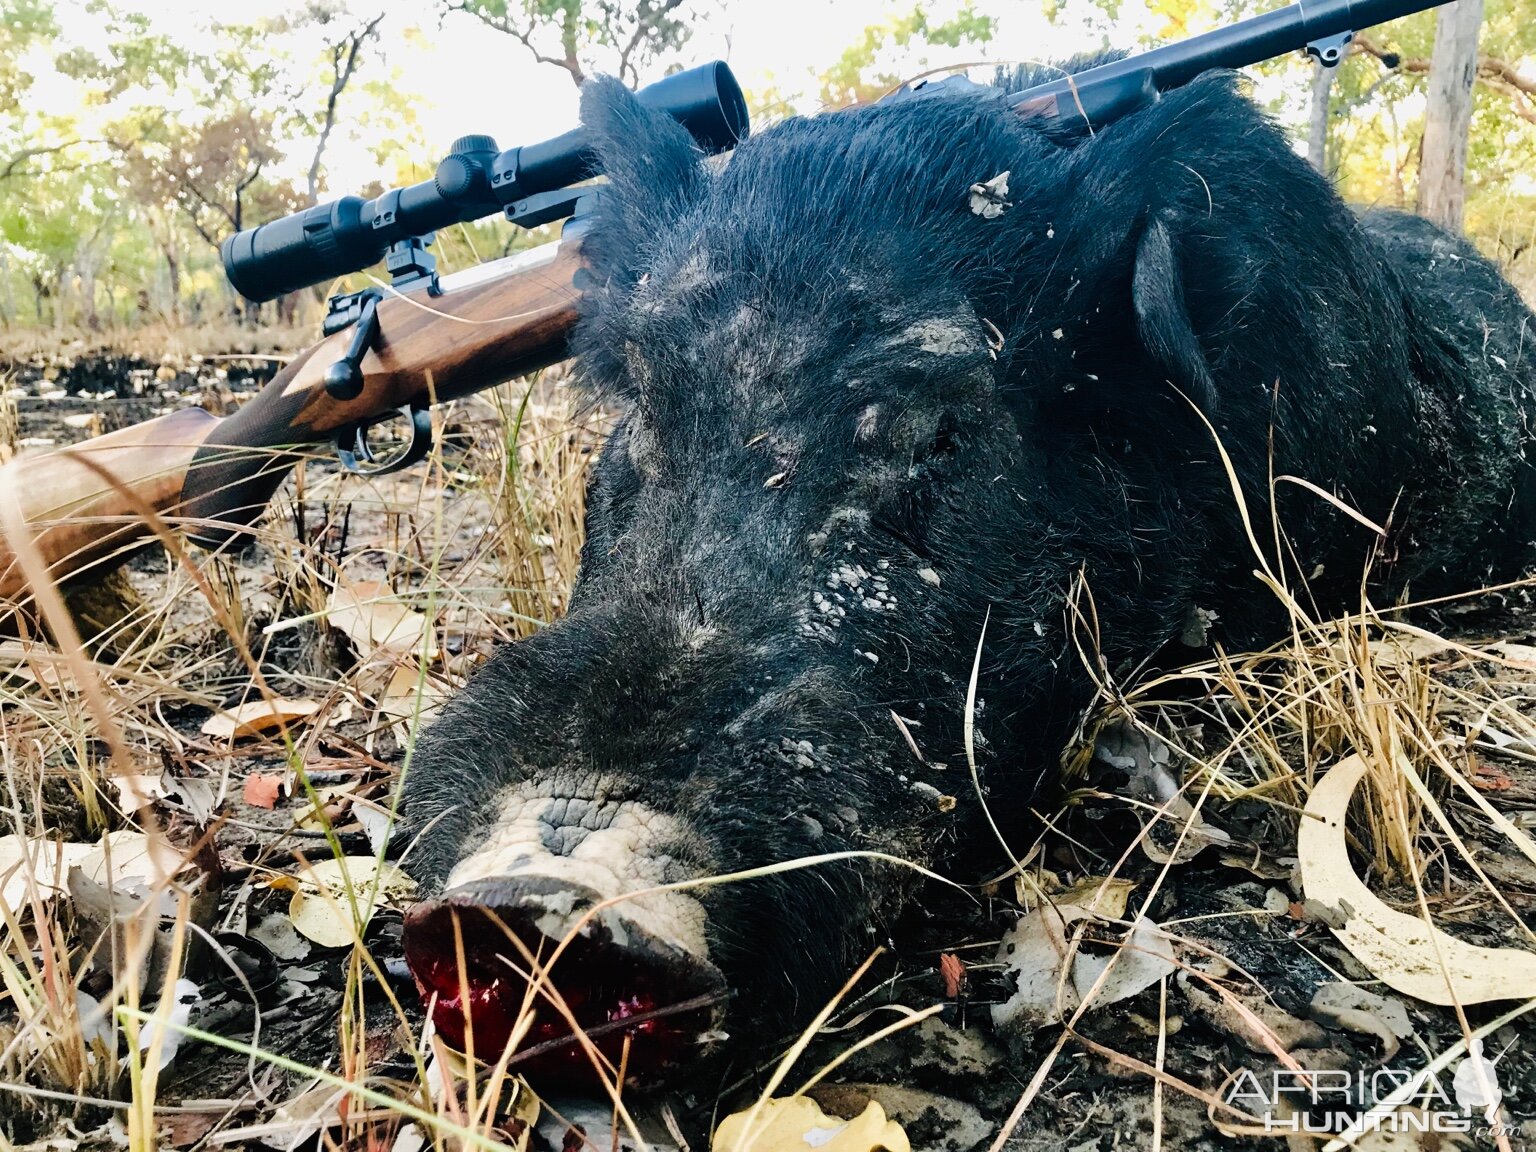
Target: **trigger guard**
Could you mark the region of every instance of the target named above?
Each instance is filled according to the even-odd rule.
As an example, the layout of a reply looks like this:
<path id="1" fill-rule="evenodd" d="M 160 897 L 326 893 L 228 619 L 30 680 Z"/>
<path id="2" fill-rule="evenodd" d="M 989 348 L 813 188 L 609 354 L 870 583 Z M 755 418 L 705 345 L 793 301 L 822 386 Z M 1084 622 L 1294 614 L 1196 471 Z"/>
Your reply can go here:
<path id="1" fill-rule="evenodd" d="M 429 408 L 409 403 L 367 421 L 350 425 L 338 434 L 337 453 L 341 464 L 351 473 L 368 476 L 382 476 L 407 468 L 425 458 L 430 452 L 433 445 L 432 423 Z M 368 430 L 388 419 L 394 414 L 403 415 L 410 421 L 411 439 L 409 446 L 397 459 L 385 464 L 378 464 L 368 442 Z"/>

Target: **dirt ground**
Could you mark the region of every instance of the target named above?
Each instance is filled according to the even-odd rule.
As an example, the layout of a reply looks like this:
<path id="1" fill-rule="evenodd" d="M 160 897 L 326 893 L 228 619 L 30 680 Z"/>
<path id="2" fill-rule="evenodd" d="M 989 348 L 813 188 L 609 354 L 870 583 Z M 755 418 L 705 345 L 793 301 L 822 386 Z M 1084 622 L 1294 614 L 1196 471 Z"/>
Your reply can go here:
<path id="1" fill-rule="evenodd" d="M 485 483 L 484 444 L 503 441 L 505 412 L 480 399 L 452 412 L 440 468 L 363 486 L 319 462 L 280 499 L 262 541 L 203 570 L 240 612 L 240 632 L 271 694 L 319 702 L 288 748 L 272 737 L 223 742 L 203 731 L 212 712 L 251 702 L 253 672 L 214 613 L 158 547 L 131 562 L 131 581 L 144 600 L 141 623 L 98 651 L 138 768 L 172 785 L 135 818 L 109 810 L 93 822 L 80 802 L 79 760 L 103 758 L 80 701 L 17 664 L 0 687 L 13 822 L 74 841 L 153 820 L 183 850 L 199 847 L 204 897 L 184 974 L 196 987 L 188 1025 L 286 1059 L 288 1066 L 196 1038 L 183 1041 L 154 1091 L 162 1148 L 418 1147 L 419 1130 L 377 1108 L 346 1107 L 294 1064 L 340 1074 L 445 1115 L 419 1077 L 423 1015 L 400 951 L 402 898 L 375 910 L 363 936 L 371 967 L 350 947 L 327 947 L 292 930 L 293 872 L 307 860 L 372 855 L 380 832 L 366 812 L 386 806 L 408 744 L 408 725 L 387 707 L 393 665 L 319 612 L 338 581 L 376 580 L 431 617 L 441 647 L 424 676 L 445 693 L 495 646 L 533 627 L 532 599 L 508 596 L 504 495 Z M 1517 1005 L 1507 1000 L 1452 1009 L 1397 995 L 1353 955 L 1299 888 L 1295 814 L 1262 789 L 1212 789 L 1196 818 L 1219 832 L 1187 859 L 1158 842 L 1122 768 L 1093 755 L 1089 734 L 1066 800 L 1046 813 L 1053 825 L 1016 875 L 965 893 L 935 883 L 922 891 L 867 972 L 798 1061 L 780 1095 L 832 1060 L 847 1058 L 810 1093 L 830 1116 L 854 1117 L 873 1099 L 904 1127 L 914 1149 L 988 1149 L 1005 1129 L 1010 1150 L 1317 1148 L 1320 1139 L 1254 1132 L 1255 1100 L 1232 1098 L 1280 1069 L 1349 1073 L 1357 1112 L 1360 1081 L 1382 1071 L 1417 1070 Z M 1076 922 L 1079 950 L 1107 957 L 1137 915 L 1159 927 L 1172 961 L 1143 988 L 1085 1011 L 1070 1027 L 998 1028 L 993 1014 L 1016 990 L 999 942 L 1053 901 L 1078 904 L 1107 875 L 1123 883 L 1121 912 Z M 1423 895 L 1440 929 L 1484 948 L 1530 948 L 1536 923 L 1536 865 L 1495 830 L 1481 805 L 1437 785 L 1444 812 L 1508 910 L 1434 825 L 1421 827 L 1422 883 L 1379 876 L 1357 838 L 1354 861 L 1389 906 L 1414 913 Z M 68 443 L 194 400 L 220 411 L 269 377 L 272 362 L 233 360 L 175 369 L 132 362 L 12 373 L 22 441 Z M 1448 646 L 1421 659 L 1425 683 L 1445 686 L 1431 707 L 1484 800 L 1521 830 L 1536 829 L 1536 750 L 1468 712 L 1473 698 L 1536 717 L 1536 648 L 1487 660 Z M 0 999 L 0 1075 L 61 1096 L 0 1092 L 0 1131 L 14 1147 L 61 1149 L 121 1146 L 129 1078 L 98 1078 L 91 1092 L 70 1092 L 17 1045 L 15 992 Z M 704 1149 L 718 1120 L 758 1098 L 790 1038 L 763 1037 L 751 1059 L 703 1060 L 683 1088 L 627 1101 L 651 1147 Z M 1170 769 L 1188 789 L 1193 764 L 1229 752 L 1231 700 L 1198 679 L 1138 706 L 1144 752 L 1157 733 L 1175 749 Z M 1498 1027 L 1482 1041 L 1497 1070 L 1509 1149 L 1536 1145 L 1535 1012 Z M 1417 623 L 1465 643 L 1536 644 L 1536 620 L 1525 588 L 1420 613 Z M 549 1099 L 527 1146 L 506 1126 L 507 1147 L 576 1148 L 631 1147 L 602 1100 Z M 572 542 L 555 540 L 550 509 L 529 496 L 517 504 L 556 612 Z M 1359 1137 L 1357 1149 L 1498 1147 L 1491 1133 Z M 1302 724 L 1275 738 L 1294 768 L 1344 755 Z M 556 397 L 538 433 L 559 440 L 566 462 L 592 450 L 591 429 L 568 424 Z M 1332 1013 L 1314 1002 L 1323 985 L 1359 986 L 1377 997 L 1366 1009 Z M 516 445 L 523 484 L 557 482 L 543 449 Z M 78 970 L 78 986 L 98 1000 L 112 995 L 113 969 L 99 958 Z M 83 958 L 89 917 L 66 905 L 50 921 Z M 848 1056 L 858 1040 L 928 1007 L 936 1014 Z M 1272 1114 L 1301 1126 L 1290 1096 Z M 282 782 L 282 795 L 251 788 L 250 780 Z"/>

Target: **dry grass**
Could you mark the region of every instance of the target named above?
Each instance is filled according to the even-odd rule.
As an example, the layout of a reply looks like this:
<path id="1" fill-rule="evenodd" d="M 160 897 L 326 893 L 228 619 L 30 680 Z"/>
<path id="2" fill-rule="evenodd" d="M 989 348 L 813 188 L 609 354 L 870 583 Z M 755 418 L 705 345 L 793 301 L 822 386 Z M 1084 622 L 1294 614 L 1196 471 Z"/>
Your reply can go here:
<path id="1" fill-rule="evenodd" d="M 303 324 L 292 327 L 252 327 L 231 319 L 195 325 L 176 325 L 160 322 L 125 328 L 107 328 L 95 331 L 83 328 L 12 328 L 0 330 L 0 364 L 41 363 L 47 365 L 99 356 L 131 357 L 155 364 L 183 367 L 197 357 L 225 358 L 238 355 L 267 355 L 285 357 L 313 343 L 315 326 Z"/>
<path id="2" fill-rule="evenodd" d="M 90 1127 L 116 1115 L 132 1148 L 154 1149 L 168 1120 L 156 1050 L 174 1033 L 175 981 L 194 951 L 205 970 L 233 964 L 213 935 L 230 924 L 231 897 L 256 898 L 293 869 L 293 832 L 309 859 L 349 855 L 346 804 L 392 811 L 414 729 L 435 693 L 452 691 L 497 644 L 540 628 L 564 611 L 579 556 L 585 477 L 607 423 L 602 413 L 575 417 L 558 379 L 508 387 L 438 416 L 448 442 L 421 471 L 370 482 L 312 466 L 274 506 L 255 557 L 201 557 L 173 547 L 162 572 L 136 576 L 145 601 L 105 636 L 74 638 L 42 597 L 56 645 L 28 639 L 0 652 L 0 744 L 5 786 L 1 829 L 44 843 L 91 840 L 105 830 L 142 828 L 148 837 L 201 848 L 192 877 L 162 878 L 110 913 L 106 930 L 34 878 L 0 928 L 0 1112 L 43 1132 L 66 1121 Z M 1493 656 L 1430 637 L 1366 606 L 1350 620 L 1312 621 L 1254 543 L 1275 594 L 1294 608 L 1289 640 L 1263 654 L 1228 655 L 1128 686 L 1102 675 L 1102 704 L 1163 735 L 1183 757 L 1182 783 L 1197 812 L 1216 802 L 1264 802 L 1293 827 L 1317 774 L 1350 750 L 1365 753 L 1375 767 L 1355 831 L 1378 878 L 1415 884 L 1450 851 L 1477 872 L 1476 857 L 1438 802 L 1455 795 L 1482 804 L 1471 756 L 1491 738 L 1536 750 L 1536 726 L 1497 678 L 1498 667 L 1526 667 L 1526 656 Z M 213 1128 L 229 1137 L 302 1126 L 273 1107 L 292 1096 L 271 1075 L 287 1072 L 332 1119 L 323 1147 L 386 1148 L 411 1124 L 436 1148 L 513 1148 L 530 1102 L 509 1050 L 466 1060 L 447 1050 L 394 995 L 372 937 L 357 937 L 345 954 L 339 1006 L 324 1048 L 331 1065 L 299 1060 L 256 1032 L 249 1043 L 199 1031 L 190 1038 L 241 1055 L 249 1072 Z M 304 829 L 267 829 L 246 856 L 225 854 L 222 903 L 208 863 L 234 825 L 165 803 L 138 807 L 122 778 L 157 776 L 169 765 L 171 776 L 201 780 L 214 798 L 236 797 L 251 772 L 284 772 L 324 815 Z M 365 579 L 380 581 L 431 624 L 414 650 L 342 645 L 322 621 L 337 586 Z M 1104 1045 L 1082 1027 L 1091 994 L 1034 1073 L 996 1144 L 1028 1113 L 1065 1045 L 1073 1040 L 1145 1078 L 1155 1096 L 1159 1137 L 1165 1090 L 1210 1103 L 1215 1123 L 1239 1124 L 1208 1092 L 1166 1070 L 1168 985 L 1163 984 L 1156 1060 L 1149 1064 Z M 199 733 L 198 720 L 216 707 L 273 696 L 313 698 L 320 711 L 260 742 L 232 748 Z M 783 1058 L 768 1061 L 759 1100 L 777 1092 L 821 1025 L 849 1027 L 868 1013 L 838 997 Z M 804 1093 L 857 1051 L 939 1012 L 932 1002 L 849 1044 L 796 1090 Z M 540 1000 L 570 1016 L 547 972 L 554 959 L 521 953 L 531 980 L 524 1021 Z M 621 1069 L 602 1067 L 618 1128 L 641 1139 L 625 1103 Z M 1235 1003 L 1242 973 L 1217 980 L 1202 962 L 1186 961 L 1183 973 Z M 1034 850 L 1018 853 L 1026 901 L 1051 891 Z M 1131 914 L 1083 925 L 1129 948 Z M 360 786 L 341 806 L 320 793 L 343 767 Z M 403 667 L 416 688 L 403 711 L 390 691 Z M 371 892 L 348 881 L 340 902 L 372 905 Z M 1170 872 L 1165 866 L 1138 903 L 1148 913 Z M 1178 937 L 1198 957 L 1199 939 Z"/>
<path id="3" fill-rule="evenodd" d="M 254 557 L 201 557 L 176 548 L 163 574 L 136 578 L 145 599 L 107 633 L 50 644 L 24 638 L 8 644 L 0 677 L 0 743 L 6 789 L 0 834 L 14 833 L 40 844 L 88 840 L 108 829 L 140 826 L 158 838 L 151 808 L 126 812 L 113 780 L 130 775 L 199 773 L 215 796 L 238 795 L 247 764 L 289 764 L 298 790 L 308 790 L 321 736 L 348 742 L 330 728 L 347 712 L 367 718 L 351 728 L 364 763 L 404 742 L 382 705 L 389 670 L 404 661 L 417 660 L 434 686 L 450 691 L 496 644 L 542 626 L 563 610 L 579 552 L 582 490 L 601 417 L 574 419 L 557 380 L 519 386 L 453 412 L 468 446 L 434 458 L 424 472 L 370 482 L 313 467 L 277 504 Z M 117 929 L 88 939 L 75 907 L 35 878 L 0 926 L 0 1078 L 8 1083 L 0 1115 L 94 1118 L 114 1099 L 136 1147 L 154 1148 L 154 1053 L 139 1061 L 133 1038 L 146 1014 L 167 1013 L 179 963 L 127 964 L 102 949 L 141 950 L 164 934 L 205 936 L 215 926 L 210 912 L 181 899 L 168 912 L 153 898 L 176 894 L 165 882 L 118 915 Z M 381 1105 L 416 1100 L 424 1120 L 455 1126 L 453 1092 L 433 1101 L 425 1061 L 431 1051 L 393 996 L 379 960 L 360 941 L 347 960 L 336 1038 L 341 1083 L 344 1146 L 387 1146 L 403 1116 Z M 419 652 L 342 652 L 316 621 L 339 582 L 382 577 L 406 604 L 430 614 L 434 643 Z M 317 697 L 324 708 L 315 722 L 258 747 L 222 748 L 170 717 L 276 694 Z M 376 1080 L 377 1026 L 369 1017 L 381 995 L 418 1067 L 407 1083 Z M 458 1117 L 459 1138 L 495 1130 L 497 1093 L 470 1092 L 479 1103 Z M 390 810 L 401 771 L 382 768 L 381 809 Z M 312 852 L 341 855 L 340 842 L 328 825 Z M 258 857 L 246 880 L 262 884 L 277 872 Z"/>

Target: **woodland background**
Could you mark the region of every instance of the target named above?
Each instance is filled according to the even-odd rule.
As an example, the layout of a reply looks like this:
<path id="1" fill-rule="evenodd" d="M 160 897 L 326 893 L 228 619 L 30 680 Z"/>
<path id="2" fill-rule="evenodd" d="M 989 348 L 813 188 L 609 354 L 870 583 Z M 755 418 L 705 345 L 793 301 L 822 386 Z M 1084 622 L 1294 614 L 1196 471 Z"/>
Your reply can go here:
<path id="1" fill-rule="evenodd" d="M 216 243 L 233 231 L 326 199 L 425 178 L 449 141 L 428 138 L 422 113 L 453 78 L 420 69 L 398 45 L 423 44 L 467 22 L 505 44 L 506 69 L 560 70 L 574 83 L 599 70 L 640 84 L 703 58 L 702 29 L 727 29 L 749 0 L 442 0 L 402 6 L 381 0 L 275 0 L 261 17 L 199 15 L 168 21 L 176 6 L 137 0 L 0 0 L 0 332 L 42 337 L 67 331 L 102 346 L 127 333 L 237 324 L 312 330 L 328 285 L 256 309 L 243 306 L 219 272 Z M 1451 6 L 1369 30 L 1335 73 L 1297 56 L 1258 69 L 1257 96 L 1296 133 L 1297 143 L 1354 201 L 1414 208 L 1465 231 L 1527 291 L 1536 275 L 1536 0 L 1460 0 Z M 868 24 L 847 44 L 826 43 L 822 66 L 744 78 L 757 127 L 786 115 L 873 99 L 905 78 L 944 63 L 1009 63 L 1033 47 L 999 34 L 1009 4 L 999 0 L 920 4 L 859 0 Z M 1273 5 L 1248 0 L 1048 0 L 1044 15 L 1079 47 L 1151 45 L 1253 14 Z M 440 259 L 450 268 L 541 240 L 489 221 L 438 238 Z M 340 149 L 372 174 L 372 185 L 351 186 L 331 176 Z M 829 34 L 813 26 L 788 30 L 807 39 Z M 484 77 L 486 100 L 496 100 L 497 78 Z"/>

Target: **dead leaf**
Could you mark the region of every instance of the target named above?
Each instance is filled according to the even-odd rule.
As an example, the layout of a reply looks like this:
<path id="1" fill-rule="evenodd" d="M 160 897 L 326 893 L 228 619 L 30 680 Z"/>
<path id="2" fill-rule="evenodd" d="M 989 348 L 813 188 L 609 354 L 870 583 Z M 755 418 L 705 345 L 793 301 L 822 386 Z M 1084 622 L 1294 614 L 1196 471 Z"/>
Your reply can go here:
<path id="1" fill-rule="evenodd" d="M 1220 618 L 1216 611 L 1190 604 L 1187 610 L 1180 639 L 1181 643 L 1189 647 L 1202 648 L 1208 646 L 1210 633 L 1213 626 Z"/>
<path id="2" fill-rule="evenodd" d="M 1108 955 L 1080 948 L 1068 926 L 1094 916 L 1080 905 L 1043 903 L 1020 920 L 1002 940 L 996 960 L 1017 980 L 1014 994 L 990 1010 L 995 1028 L 1024 1035 L 1057 1022 L 1078 1008 L 1091 991 L 1095 1008 L 1132 997 L 1177 970 L 1171 940 L 1151 920 L 1138 917 L 1127 939 Z M 1062 978 L 1070 957 L 1070 978 Z"/>
<path id="3" fill-rule="evenodd" d="M 1171 751 L 1166 743 L 1135 725 L 1128 716 L 1115 716 L 1103 724 L 1095 739 L 1093 757 L 1129 775 L 1125 790 L 1131 796 L 1161 810 L 1163 815 L 1138 842 L 1147 857 L 1159 864 L 1182 864 L 1194 858 L 1201 850 L 1212 845 L 1231 846 L 1232 838 L 1227 832 L 1206 822 L 1200 812 L 1186 799 L 1170 767 Z"/>
<path id="4" fill-rule="evenodd" d="M 1528 670 L 1536 670 L 1536 647 L 1507 641 L 1488 645 L 1484 650 L 1510 663 Z"/>
<path id="5" fill-rule="evenodd" d="M 954 999 L 960 995 L 966 983 L 966 970 L 963 962 L 957 954 L 946 952 L 940 956 L 940 969 L 945 985 L 945 994 L 947 998 Z"/>
<path id="6" fill-rule="evenodd" d="M 1272 1003 L 1260 993 L 1217 992 L 1201 987 L 1191 979 L 1184 989 L 1190 1012 L 1221 1032 L 1234 1037 L 1250 1051 L 1258 1054 L 1273 1055 L 1276 1046 L 1287 1052 L 1298 1047 L 1320 1047 L 1327 1043 L 1327 1036 L 1316 1023 L 1298 1018 Z"/>
<path id="7" fill-rule="evenodd" d="M 167 1012 L 163 1014 L 158 1010 L 141 1025 L 139 1036 L 139 1051 L 146 1053 L 152 1051 L 152 1045 L 158 1045 L 156 1066 L 163 1070 L 173 1061 L 186 1035 L 184 1029 L 190 1019 L 192 1009 L 201 999 L 201 990 L 198 984 L 184 978 L 176 980 Z"/>
<path id="8" fill-rule="evenodd" d="M 1493 764 L 1478 758 L 1472 761 L 1473 773 L 1469 778 L 1474 787 L 1481 791 L 1504 791 L 1513 787 L 1514 781 L 1504 770 Z"/>
<path id="9" fill-rule="evenodd" d="M 972 213 L 986 220 L 999 218 L 1012 204 L 1008 199 L 1010 171 L 1004 171 L 988 180 L 972 184 L 968 189 L 970 209 Z"/>
<path id="10" fill-rule="evenodd" d="M 273 809 L 282 793 L 286 777 L 283 773 L 267 774 L 253 772 L 246 777 L 242 795 L 246 804 L 265 809 Z"/>
<path id="11" fill-rule="evenodd" d="M 311 944 L 299 936 L 289 918 L 279 913 L 274 913 L 266 916 L 247 933 L 248 937 L 266 947 L 277 960 L 300 961 L 306 958 L 311 950 Z"/>
<path id="12" fill-rule="evenodd" d="M 162 772 L 141 774 L 124 774 L 108 777 L 118 794 L 120 810 L 126 814 L 132 814 L 169 794 Z"/>
<path id="13" fill-rule="evenodd" d="M 889 1118 L 906 1126 L 925 1126 L 932 1132 L 942 1132 L 943 1140 L 928 1146 L 952 1149 L 980 1149 L 994 1133 L 993 1128 L 973 1104 L 917 1088 L 862 1082 L 832 1084 L 823 1082 L 809 1089 L 807 1094 L 826 1111 L 838 1117 L 858 1116 L 872 1100 L 879 1103 Z"/>
<path id="14" fill-rule="evenodd" d="M 1098 986 L 1092 1002 L 1099 1006 L 1111 1004 L 1135 995 L 1175 972 L 1177 967 L 1171 939 L 1146 917 L 1138 917 L 1124 944 L 1109 956 L 1081 952 L 1074 958 L 1073 979 L 1080 996 L 1085 998 Z"/>
<path id="15" fill-rule="evenodd" d="M 1017 977 L 1015 990 L 1007 1000 L 990 1008 L 992 1020 L 996 1029 L 1022 1034 L 1056 1023 L 1076 1008 L 1079 1001 L 1075 988 L 1062 977 L 1071 945 L 1067 934 L 1068 910 L 1043 902 L 1022 918 L 1002 939 L 996 959 Z"/>
<path id="16" fill-rule="evenodd" d="M 388 649 L 398 652 L 420 651 L 428 623 L 426 617 L 410 608 L 383 583 L 375 581 L 350 582 L 343 579 L 329 598 L 326 613 L 327 624 L 347 635 L 364 661 L 380 650 Z M 427 658 L 432 658 L 437 653 L 429 646 Z"/>
<path id="17" fill-rule="evenodd" d="M 302 721 L 319 711 L 319 702 L 306 699 L 287 699 L 276 697 L 250 701 L 231 710 L 215 712 L 201 727 L 202 734 L 229 741 L 243 737 L 257 735 Z"/>
<path id="18" fill-rule="evenodd" d="M 289 916 L 295 929 L 306 938 L 325 947 L 346 947 L 360 937 L 373 913 L 378 907 L 407 898 L 414 890 L 414 882 L 395 864 L 368 856 L 350 856 L 339 860 L 333 858 L 312 862 L 296 873 L 301 887 L 290 897 Z"/>
<path id="19" fill-rule="evenodd" d="M 35 838 L 12 834 L 0 838 L 0 903 L 14 914 L 19 914 L 34 892 L 42 899 L 64 891 L 69 868 L 92 853 L 96 845 L 87 843 L 62 843 L 46 838 Z"/>
<path id="20" fill-rule="evenodd" d="M 375 855 L 382 855 L 387 845 L 393 826 L 393 821 L 389 809 L 366 799 L 360 799 L 354 804 L 353 814 L 363 828 L 368 840 L 370 848 Z"/>
<path id="21" fill-rule="evenodd" d="M 189 863 L 180 851 L 162 836 L 151 837 L 137 830 L 120 830 L 109 833 L 77 861 L 76 865 L 87 878 L 100 883 L 139 892 L 164 888 Z"/>
<path id="22" fill-rule="evenodd" d="M 396 725 L 396 734 L 402 743 L 408 740 L 413 719 L 419 725 L 435 719 L 449 695 L 432 677 L 423 677 L 416 662 L 408 660 L 396 665 L 379 699 L 380 711 Z"/>
<path id="23" fill-rule="evenodd" d="M 1129 895 L 1136 886 L 1136 881 L 1112 877 L 1087 876 L 1052 896 L 1053 903 L 1074 905 L 1104 918 L 1113 920 L 1122 918 L 1126 909 Z"/>
<path id="24" fill-rule="evenodd" d="M 910 1152 L 910 1144 L 902 1127 L 888 1119 L 879 1103 L 870 1101 L 864 1111 L 852 1120 L 844 1120 L 828 1115 L 812 1100 L 802 1095 L 768 1100 L 725 1118 L 716 1131 L 711 1147 L 712 1152 L 804 1152 L 812 1148 L 825 1152 L 872 1152 L 882 1149 L 892 1152 Z"/>
<path id="25" fill-rule="evenodd" d="M 255 1142 L 279 1152 L 291 1152 L 314 1140 L 317 1134 L 340 1123 L 340 1109 L 348 1091 L 319 1081 L 313 1081 L 275 1109 L 267 1122 L 213 1133 L 206 1142 L 213 1146 Z"/>
<path id="26" fill-rule="evenodd" d="M 339 821 L 344 817 L 353 800 L 352 793 L 363 784 L 360 779 L 314 789 L 314 796 L 295 821 L 299 827 L 311 829 L 322 829 Z"/>
<path id="27" fill-rule="evenodd" d="M 1367 766 L 1362 756 L 1352 755 L 1334 766 L 1318 781 L 1307 802 L 1298 835 L 1301 881 L 1308 902 L 1336 910 L 1339 924 L 1330 928 L 1339 940 L 1371 973 L 1398 992 L 1435 1004 L 1472 1003 L 1536 996 L 1536 953 L 1514 948 L 1490 948 L 1472 945 L 1443 933 L 1416 916 L 1390 909 L 1356 876 L 1348 856 L 1344 823 L 1349 803 Z"/>
<path id="28" fill-rule="evenodd" d="M 1414 1028 L 1404 1004 L 1395 998 L 1384 997 L 1352 984 L 1331 982 L 1320 985 L 1313 996 L 1308 1009 L 1313 1019 L 1324 1025 L 1379 1037 L 1382 1044 L 1382 1062 L 1390 1061 L 1398 1052 L 1401 1040 L 1414 1035 Z"/>
<path id="29" fill-rule="evenodd" d="M 180 800 L 196 824 L 201 827 L 209 822 L 217 805 L 217 799 L 213 785 L 210 781 L 198 778 L 172 778 L 167 787 L 167 796 Z"/>

